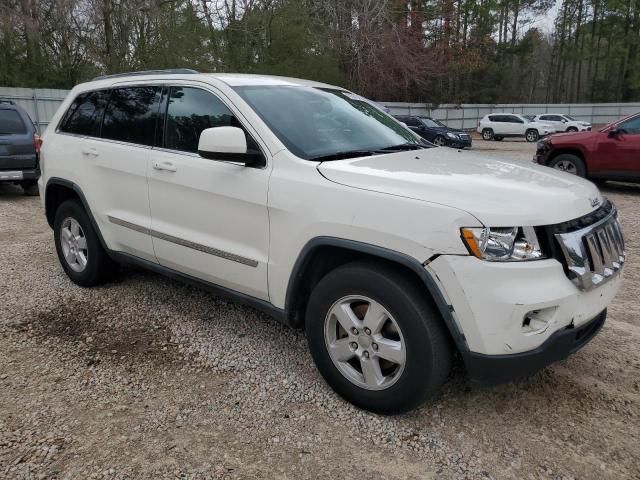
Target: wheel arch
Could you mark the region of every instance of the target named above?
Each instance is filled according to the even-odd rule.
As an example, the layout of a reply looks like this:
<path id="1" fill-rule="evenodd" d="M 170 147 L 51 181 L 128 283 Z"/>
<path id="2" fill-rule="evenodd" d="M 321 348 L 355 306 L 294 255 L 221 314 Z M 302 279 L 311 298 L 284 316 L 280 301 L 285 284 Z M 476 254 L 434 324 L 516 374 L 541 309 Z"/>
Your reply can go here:
<path id="1" fill-rule="evenodd" d="M 99 228 L 90 208 L 82 189 L 76 184 L 68 180 L 56 177 L 52 177 L 47 181 L 45 189 L 45 198 L 44 202 L 45 208 L 45 213 L 49 226 L 53 228 L 56 212 L 58 208 L 64 201 L 71 200 L 79 200 L 88 216 L 102 246 L 108 253 L 109 251 Z"/>
<path id="2" fill-rule="evenodd" d="M 589 175 L 589 167 L 585 156 L 583 152 L 577 148 L 569 147 L 567 148 L 562 148 L 552 151 L 546 163 L 548 165 L 556 158 L 560 155 L 567 154 L 574 155 L 578 157 L 583 162 L 587 176 Z"/>
<path id="3" fill-rule="evenodd" d="M 304 326 L 304 316 L 308 300 L 313 287 L 328 273 L 339 266 L 358 260 L 368 260 L 389 265 L 401 270 L 425 287 L 428 294 L 435 304 L 458 350 L 462 352 L 469 350 L 464 335 L 459 329 L 453 315 L 453 307 L 448 304 L 433 278 L 419 261 L 405 254 L 382 247 L 352 240 L 343 239 L 332 237 L 316 237 L 308 242 L 301 251 L 294 265 L 287 288 L 285 300 L 285 309 L 288 321 L 292 326 L 299 327 Z"/>

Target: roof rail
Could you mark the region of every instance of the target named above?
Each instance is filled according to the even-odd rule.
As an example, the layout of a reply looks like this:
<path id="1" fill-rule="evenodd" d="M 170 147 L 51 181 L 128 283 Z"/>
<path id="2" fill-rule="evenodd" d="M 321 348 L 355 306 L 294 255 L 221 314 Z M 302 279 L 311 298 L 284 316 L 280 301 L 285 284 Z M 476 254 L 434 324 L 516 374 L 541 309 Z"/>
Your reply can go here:
<path id="1" fill-rule="evenodd" d="M 11 105 L 15 105 L 15 102 L 11 100 L 5 99 L 0 99 L 0 103 L 6 103 Z"/>
<path id="2" fill-rule="evenodd" d="M 163 69 L 140 71 L 119 73 L 115 74 L 101 75 L 94 78 L 91 80 L 93 81 L 111 78 L 115 78 L 129 76 L 149 75 L 158 74 L 196 74 L 201 73 L 195 70 L 186 68 L 180 68 L 176 69 Z"/>

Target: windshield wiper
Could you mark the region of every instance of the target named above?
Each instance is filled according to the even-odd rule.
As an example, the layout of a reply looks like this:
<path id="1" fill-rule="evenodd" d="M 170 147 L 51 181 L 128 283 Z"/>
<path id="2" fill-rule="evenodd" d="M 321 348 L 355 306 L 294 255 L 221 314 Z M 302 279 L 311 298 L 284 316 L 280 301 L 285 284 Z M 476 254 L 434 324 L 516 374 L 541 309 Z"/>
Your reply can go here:
<path id="1" fill-rule="evenodd" d="M 428 148 L 428 146 L 414 143 L 403 143 L 405 144 L 400 144 L 382 148 L 381 151 L 393 151 L 414 150 Z"/>
<path id="2" fill-rule="evenodd" d="M 322 162 L 323 161 L 339 160 L 374 155 L 383 152 L 376 150 L 353 150 L 349 151 L 343 151 L 337 152 L 330 154 L 313 157 L 310 160 Z"/>

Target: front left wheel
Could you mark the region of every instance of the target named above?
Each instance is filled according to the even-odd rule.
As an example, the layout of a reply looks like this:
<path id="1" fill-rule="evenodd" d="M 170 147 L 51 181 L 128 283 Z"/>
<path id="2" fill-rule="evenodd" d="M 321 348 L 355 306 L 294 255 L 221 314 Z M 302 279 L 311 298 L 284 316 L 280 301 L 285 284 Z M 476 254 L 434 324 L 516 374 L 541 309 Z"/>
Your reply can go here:
<path id="1" fill-rule="evenodd" d="M 69 200 L 62 203 L 57 209 L 54 222 L 54 231 L 55 245 L 59 260 L 67 276 L 76 284 L 86 287 L 97 285 L 103 283 L 108 280 L 116 269 L 116 265 L 103 248 L 87 214 L 81 204 L 75 200 Z"/>
<path id="2" fill-rule="evenodd" d="M 450 339 L 437 308 L 428 298 L 429 294 L 401 273 L 387 266 L 357 262 L 342 266 L 326 275 L 313 290 L 307 307 L 306 318 L 306 330 L 310 351 L 320 372 L 329 385 L 346 400 L 361 408 L 383 414 L 396 414 L 411 410 L 438 393 L 451 368 L 452 350 Z"/>
<path id="3" fill-rule="evenodd" d="M 533 129 L 530 129 L 526 131 L 525 136 L 526 141 L 532 143 L 530 142 L 535 142 L 539 139 L 539 135 L 538 131 Z"/>
<path id="4" fill-rule="evenodd" d="M 447 144 L 447 142 L 446 138 L 440 135 L 439 135 L 434 138 L 433 143 L 438 146 L 446 146 Z"/>

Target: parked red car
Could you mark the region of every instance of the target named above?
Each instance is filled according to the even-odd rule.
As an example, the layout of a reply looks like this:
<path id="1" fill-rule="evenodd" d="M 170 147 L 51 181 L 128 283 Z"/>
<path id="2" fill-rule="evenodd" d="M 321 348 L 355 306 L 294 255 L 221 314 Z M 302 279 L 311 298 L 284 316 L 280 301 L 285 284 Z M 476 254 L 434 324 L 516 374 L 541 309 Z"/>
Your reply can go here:
<path id="1" fill-rule="evenodd" d="M 594 180 L 614 180 L 640 182 L 640 112 L 612 123 L 599 130 L 580 132 L 555 134 L 538 142 L 534 162 Z"/>

